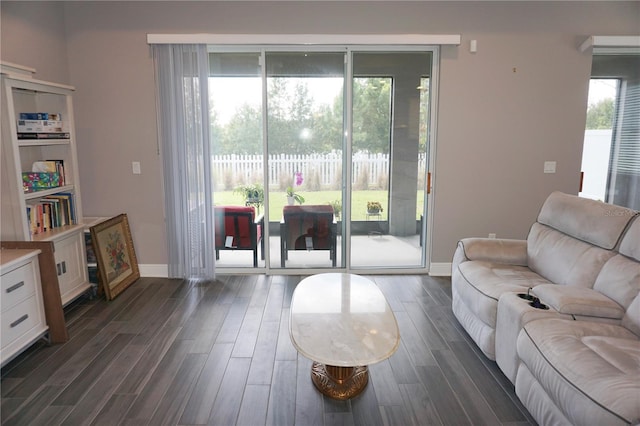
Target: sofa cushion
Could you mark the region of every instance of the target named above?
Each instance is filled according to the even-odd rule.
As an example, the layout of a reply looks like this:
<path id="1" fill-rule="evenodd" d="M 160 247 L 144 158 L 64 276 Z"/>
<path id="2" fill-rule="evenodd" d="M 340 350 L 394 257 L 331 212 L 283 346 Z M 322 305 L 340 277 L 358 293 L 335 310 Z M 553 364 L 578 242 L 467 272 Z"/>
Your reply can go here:
<path id="1" fill-rule="evenodd" d="M 572 315 L 606 318 L 621 319 L 625 312 L 624 308 L 613 300 L 595 290 L 572 286 L 560 286 L 553 284 L 536 286 L 533 293 L 545 303 L 560 313 Z"/>
<path id="2" fill-rule="evenodd" d="M 609 250 L 615 247 L 629 222 L 637 212 L 627 208 L 559 192 L 553 192 L 544 203 L 539 214 L 537 221 L 575 238 Z"/>
<path id="3" fill-rule="evenodd" d="M 640 341 L 637 336 L 622 326 L 584 321 L 574 321 L 558 319 L 543 319 L 526 324 L 518 338 L 517 347 L 520 358 L 552 399 L 573 424 L 605 424 L 637 422 L 640 418 Z"/>
<path id="4" fill-rule="evenodd" d="M 576 286 L 592 288 L 599 273 L 606 261 L 615 255 L 613 251 L 603 249 L 560 232 L 546 225 L 534 223 L 531 228 L 527 240 L 528 267 L 555 284 Z"/>

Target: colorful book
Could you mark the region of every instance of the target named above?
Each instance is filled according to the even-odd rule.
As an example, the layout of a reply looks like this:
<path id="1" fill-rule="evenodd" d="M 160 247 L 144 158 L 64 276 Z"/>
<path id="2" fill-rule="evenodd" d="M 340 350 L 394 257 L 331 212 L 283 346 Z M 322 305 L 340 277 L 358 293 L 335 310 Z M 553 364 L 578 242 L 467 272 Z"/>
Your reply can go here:
<path id="1" fill-rule="evenodd" d="M 19 114 L 19 119 L 24 120 L 58 120 L 58 121 L 62 120 L 62 113 L 56 113 L 34 112 L 23 112 Z"/>

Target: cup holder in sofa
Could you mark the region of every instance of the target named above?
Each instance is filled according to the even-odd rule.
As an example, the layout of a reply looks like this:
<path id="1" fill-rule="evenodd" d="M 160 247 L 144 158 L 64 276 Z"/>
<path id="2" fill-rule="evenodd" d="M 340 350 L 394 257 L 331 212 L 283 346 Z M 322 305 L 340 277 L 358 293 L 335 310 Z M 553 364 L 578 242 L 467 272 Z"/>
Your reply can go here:
<path id="1" fill-rule="evenodd" d="M 549 306 L 542 303 L 539 298 L 535 297 L 534 297 L 532 301 L 528 304 L 531 306 L 537 309 L 548 310 L 549 308 Z"/>
<path id="2" fill-rule="evenodd" d="M 530 302 L 529 305 L 537 309 L 548 310 L 549 308 L 548 306 L 542 303 L 538 297 L 536 297 L 530 293 L 532 289 L 533 288 L 529 288 L 527 292 L 528 293 L 518 293 L 517 296 L 525 300 Z"/>

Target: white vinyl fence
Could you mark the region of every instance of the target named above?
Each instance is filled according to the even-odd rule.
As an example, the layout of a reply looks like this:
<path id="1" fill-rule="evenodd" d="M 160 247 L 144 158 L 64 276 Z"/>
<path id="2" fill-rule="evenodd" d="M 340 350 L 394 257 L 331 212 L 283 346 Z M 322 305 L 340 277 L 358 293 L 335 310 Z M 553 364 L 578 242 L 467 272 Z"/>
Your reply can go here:
<path id="1" fill-rule="evenodd" d="M 272 155 L 268 156 L 268 177 L 271 187 L 283 189 L 292 184 L 295 172 L 302 172 L 304 180 L 303 186 L 305 190 L 339 189 L 342 176 L 342 154 L 337 152 L 325 154 L 291 155 L 286 154 Z M 217 190 L 231 190 L 240 184 L 263 183 L 263 155 L 241 155 L 212 155 L 212 164 Z M 352 184 L 362 189 L 373 188 L 385 188 L 389 178 L 389 154 L 355 153 L 353 157 L 353 165 Z M 419 154 L 417 168 L 421 171 L 425 170 L 426 154 Z"/>

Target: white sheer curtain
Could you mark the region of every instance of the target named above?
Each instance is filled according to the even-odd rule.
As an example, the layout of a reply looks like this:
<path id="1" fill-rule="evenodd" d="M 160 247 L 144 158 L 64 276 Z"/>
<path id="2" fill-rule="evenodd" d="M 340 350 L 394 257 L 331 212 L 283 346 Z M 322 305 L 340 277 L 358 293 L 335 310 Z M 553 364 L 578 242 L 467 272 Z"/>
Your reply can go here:
<path id="1" fill-rule="evenodd" d="M 213 279 L 215 275 L 213 200 L 209 128 L 208 85 L 208 58 L 206 45 L 161 44 L 152 46 L 155 65 L 160 144 L 164 171 L 165 207 L 168 242 L 168 276 L 175 278 L 188 278 Z"/>

